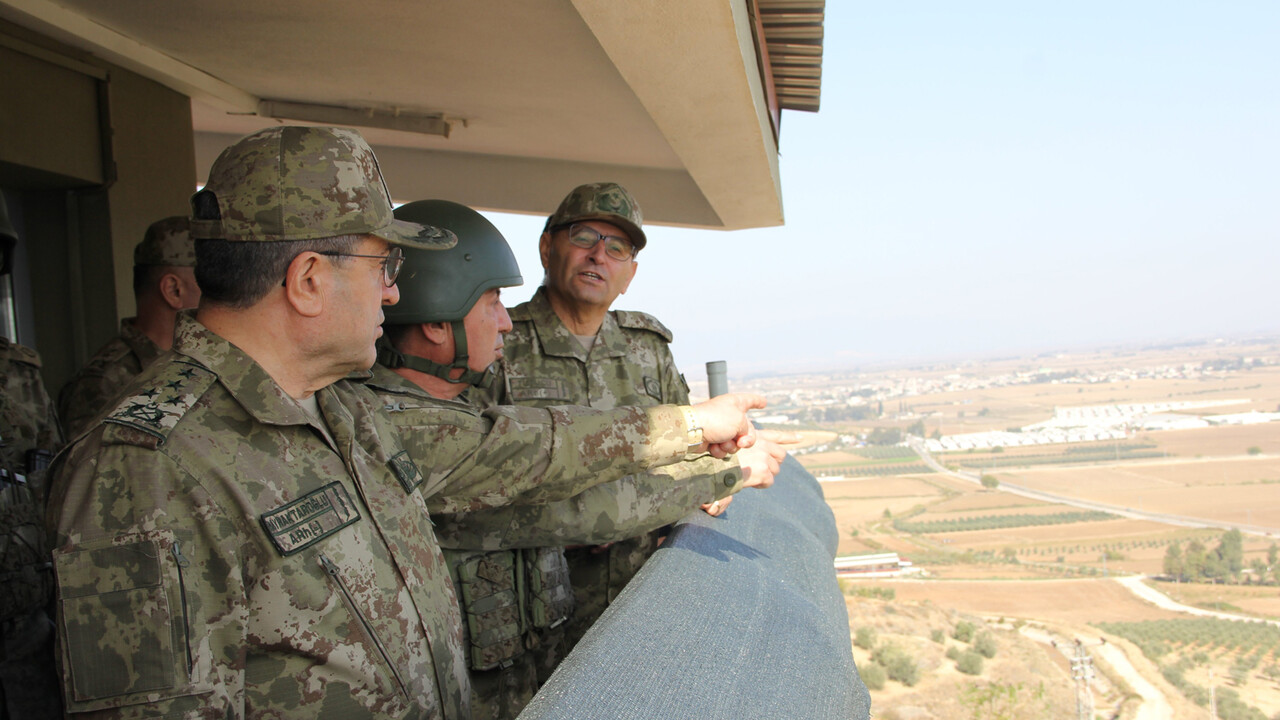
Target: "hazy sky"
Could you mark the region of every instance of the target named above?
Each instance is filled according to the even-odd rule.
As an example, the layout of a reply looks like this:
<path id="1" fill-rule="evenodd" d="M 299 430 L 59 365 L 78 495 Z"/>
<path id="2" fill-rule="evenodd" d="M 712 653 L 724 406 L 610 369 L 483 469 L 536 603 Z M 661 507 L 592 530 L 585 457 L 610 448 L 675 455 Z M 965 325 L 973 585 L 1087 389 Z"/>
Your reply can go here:
<path id="1" fill-rule="evenodd" d="M 633 287 L 615 306 L 652 312 L 674 330 L 676 362 L 692 377 L 702 377 L 705 360 L 729 360 L 730 374 L 846 367 L 860 363 L 1078 348 L 1106 344 L 1280 331 L 1280 2 L 848 2 L 827 2 L 820 113 L 783 112 L 781 148 L 785 227 L 725 233 L 652 226 Z M 505 292 L 509 306 L 528 298 L 542 277 L 535 246 L 542 219 L 491 214 L 516 249 L 527 285 Z"/>

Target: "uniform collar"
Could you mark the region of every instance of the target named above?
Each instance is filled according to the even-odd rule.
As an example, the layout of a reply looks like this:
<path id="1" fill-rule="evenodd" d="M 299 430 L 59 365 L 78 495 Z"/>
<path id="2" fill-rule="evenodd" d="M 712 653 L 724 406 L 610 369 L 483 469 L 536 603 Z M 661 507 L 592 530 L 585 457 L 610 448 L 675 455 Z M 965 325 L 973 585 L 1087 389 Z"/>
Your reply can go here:
<path id="1" fill-rule="evenodd" d="M 452 404 L 481 409 L 472 399 L 472 388 L 465 389 L 462 394 L 453 399 L 444 399 L 435 397 L 411 381 L 381 364 L 375 364 L 372 369 L 371 376 L 362 382 L 377 393 L 400 396 L 410 400 L 426 402 L 437 405 L 447 405 Z"/>
<path id="2" fill-rule="evenodd" d="M 626 356 L 625 340 L 612 311 L 606 313 L 594 344 L 589 353 L 582 345 L 553 310 L 545 287 L 539 287 L 528 304 L 529 314 L 544 355 L 575 358 L 584 363 L 590 358 Z"/>
<path id="3" fill-rule="evenodd" d="M 140 360 L 142 367 L 146 367 L 163 353 L 160 348 L 144 333 L 136 328 L 136 318 L 130 318 L 122 319 L 120 334 L 122 339 L 131 352 Z"/>
<path id="4" fill-rule="evenodd" d="M 273 425 L 308 425 L 314 422 L 301 406 L 289 396 L 261 366 L 239 348 L 205 327 L 190 314 L 180 312 L 175 329 L 174 352 L 192 359 L 218 376 L 219 381 L 239 404 L 258 422 Z M 322 394 L 318 401 L 322 411 L 327 415 L 325 398 Z M 319 393 L 327 393 L 331 388 L 324 388 Z"/>

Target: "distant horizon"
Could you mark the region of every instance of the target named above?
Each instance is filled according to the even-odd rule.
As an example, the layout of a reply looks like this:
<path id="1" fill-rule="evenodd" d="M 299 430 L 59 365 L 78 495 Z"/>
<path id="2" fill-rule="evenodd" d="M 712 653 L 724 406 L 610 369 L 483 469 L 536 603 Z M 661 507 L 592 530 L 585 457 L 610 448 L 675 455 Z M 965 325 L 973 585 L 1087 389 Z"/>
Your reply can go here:
<path id="1" fill-rule="evenodd" d="M 1280 329 L 1270 333 L 1173 338 L 1159 340 L 1077 346 L 1004 353 L 869 360 L 864 363 L 841 366 L 827 365 L 807 369 L 785 370 L 743 371 L 736 374 L 732 364 L 727 368 L 730 379 L 748 380 L 769 377 L 785 377 L 790 375 L 835 372 L 855 372 L 870 373 L 894 370 L 910 370 L 923 365 L 934 367 L 1036 360 L 1116 351 L 1128 353 L 1153 352 L 1173 350 L 1183 346 L 1194 347 L 1209 345 L 1220 341 L 1229 346 L 1272 343 L 1280 346 Z"/>
<path id="2" fill-rule="evenodd" d="M 727 360 L 731 374 L 924 362 L 1280 333 L 1280 211 L 1280 72 L 1280 3 L 1242 1 L 1208 6 L 1154 2 L 1047 5 L 990 0 L 976 3 L 827 3 L 820 112 L 783 112 L 780 133 L 780 170 L 786 225 L 728 232 L 649 225 L 634 284 L 614 307 L 649 312 L 672 329 L 676 362 L 689 373 L 711 360 Z M 509 306 L 528 298 L 542 279 L 536 244 L 545 216 L 489 214 L 511 243 L 525 275 L 526 286 L 503 291 Z"/>

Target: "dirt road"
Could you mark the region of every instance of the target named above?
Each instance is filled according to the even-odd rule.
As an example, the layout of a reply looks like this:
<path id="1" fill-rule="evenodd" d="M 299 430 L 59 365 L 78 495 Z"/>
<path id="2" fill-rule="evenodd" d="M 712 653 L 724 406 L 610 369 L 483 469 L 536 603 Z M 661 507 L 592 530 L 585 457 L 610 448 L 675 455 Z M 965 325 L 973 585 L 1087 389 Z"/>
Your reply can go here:
<path id="1" fill-rule="evenodd" d="M 1206 617 L 1212 617 L 1234 621 L 1263 622 L 1280 627 L 1280 621 L 1264 619 L 1242 615 L 1209 610 L 1186 605 L 1180 603 L 1146 584 L 1144 580 L 1146 576 L 1138 575 L 1136 576 L 1118 577 L 1112 578 L 1118 583 L 1130 590 L 1133 594 L 1164 609 Z"/>

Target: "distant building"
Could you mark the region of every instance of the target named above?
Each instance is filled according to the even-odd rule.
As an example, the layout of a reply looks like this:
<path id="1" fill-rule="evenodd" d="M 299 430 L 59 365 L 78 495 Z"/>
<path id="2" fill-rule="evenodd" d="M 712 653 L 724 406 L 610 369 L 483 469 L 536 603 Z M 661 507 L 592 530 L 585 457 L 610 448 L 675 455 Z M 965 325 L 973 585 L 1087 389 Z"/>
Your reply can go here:
<path id="1" fill-rule="evenodd" d="M 895 551 L 888 553 L 876 553 L 839 557 L 835 558 L 835 568 L 838 577 L 893 577 L 921 572 L 910 561 L 901 559 Z"/>

